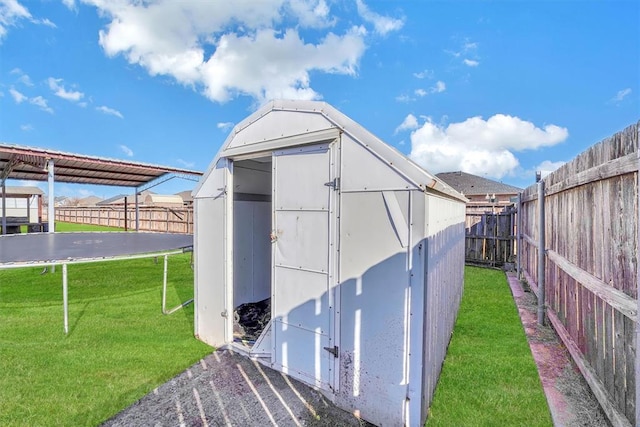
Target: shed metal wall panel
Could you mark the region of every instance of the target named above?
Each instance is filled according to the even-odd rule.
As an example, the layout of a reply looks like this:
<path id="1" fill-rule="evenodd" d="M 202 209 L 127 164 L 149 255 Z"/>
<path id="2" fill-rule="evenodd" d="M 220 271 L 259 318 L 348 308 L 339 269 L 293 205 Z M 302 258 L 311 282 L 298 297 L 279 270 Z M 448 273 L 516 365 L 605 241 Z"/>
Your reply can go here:
<path id="1" fill-rule="evenodd" d="M 342 137 L 342 166 L 341 187 L 343 192 L 356 191 L 398 190 L 416 188 L 416 186 L 411 183 L 398 172 L 392 168 L 368 149 L 345 134 Z"/>
<path id="2" fill-rule="evenodd" d="M 402 420 L 407 389 L 405 360 L 406 340 L 406 308 L 409 279 L 407 268 L 407 252 L 402 247 L 386 209 L 380 191 L 342 194 L 341 224 L 342 236 L 340 248 L 341 279 L 340 294 L 341 303 L 340 358 L 340 388 L 337 398 L 338 404 L 358 410 L 365 419 L 379 425 L 397 425 Z M 408 203 L 403 203 L 402 208 L 406 216 L 408 208 Z"/>
<path id="3" fill-rule="evenodd" d="M 279 111 L 275 110 L 261 117 L 248 125 L 237 130 L 231 142 L 226 148 L 234 148 L 269 140 L 331 128 L 333 126 L 323 115 L 303 112 Z"/>
<path id="4" fill-rule="evenodd" d="M 225 230 L 223 218 L 225 218 L 225 205 L 221 198 L 204 198 L 194 200 L 194 208 L 196 212 L 207 213 L 203 215 L 196 215 L 194 221 L 194 274 L 195 280 L 194 297 L 197 310 L 195 310 L 195 335 L 203 341 L 213 346 L 219 346 L 226 343 L 225 328 L 225 318 L 220 315 L 227 309 L 225 300 L 226 296 L 225 277 L 226 265 Z M 212 221 L 211 217 L 217 219 Z"/>
<path id="5" fill-rule="evenodd" d="M 422 422 L 426 416 L 426 411 L 431 402 L 450 340 L 463 292 L 464 266 L 465 206 L 445 198 L 428 196 L 427 250 L 424 254 L 426 269 L 425 281 L 424 318 L 423 373 Z"/>
<path id="6" fill-rule="evenodd" d="M 273 158 L 273 207 L 274 237 L 273 248 L 272 333 L 274 344 L 272 360 L 277 367 L 297 378 L 326 390 L 331 386 L 331 371 L 333 356 L 323 348 L 330 346 L 329 330 L 333 312 L 330 303 L 329 258 L 330 202 L 332 189 L 325 184 L 331 180 L 331 153 L 328 145 L 320 145 L 275 152 Z"/>
<path id="7" fill-rule="evenodd" d="M 421 398 L 423 391 L 423 348 L 425 344 L 424 327 L 424 313 L 426 276 L 425 271 L 426 266 L 425 261 L 428 244 L 424 220 L 428 204 L 428 197 L 425 193 L 415 191 L 409 193 L 411 197 L 410 202 L 411 219 L 410 256 L 409 264 L 410 270 L 410 331 L 409 340 L 410 344 L 409 367 L 409 387 L 408 391 L 409 407 L 406 425 L 415 425 L 419 422 L 424 426 L 424 420 L 422 416 Z"/>

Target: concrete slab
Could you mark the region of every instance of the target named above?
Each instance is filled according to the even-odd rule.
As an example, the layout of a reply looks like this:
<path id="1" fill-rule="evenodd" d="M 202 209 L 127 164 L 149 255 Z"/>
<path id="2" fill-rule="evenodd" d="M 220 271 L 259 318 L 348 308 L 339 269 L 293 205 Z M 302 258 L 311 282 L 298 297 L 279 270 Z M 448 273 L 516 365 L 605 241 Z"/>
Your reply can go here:
<path id="1" fill-rule="evenodd" d="M 368 426 L 369 424 L 336 407 L 321 393 L 296 380 L 231 351 L 223 350 L 214 352 L 103 424 L 110 427 L 151 426 L 357 426 Z"/>

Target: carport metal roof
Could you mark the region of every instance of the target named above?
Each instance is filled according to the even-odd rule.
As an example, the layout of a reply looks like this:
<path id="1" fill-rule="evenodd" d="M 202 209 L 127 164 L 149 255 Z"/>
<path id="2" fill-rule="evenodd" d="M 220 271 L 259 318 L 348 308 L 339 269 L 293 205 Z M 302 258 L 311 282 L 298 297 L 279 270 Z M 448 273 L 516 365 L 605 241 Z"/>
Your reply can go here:
<path id="1" fill-rule="evenodd" d="M 130 187 L 135 187 L 136 194 L 142 190 L 147 189 L 176 177 L 197 181 L 203 172 L 165 166 L 71 153 L 47 149 L 12 144 L 0 143 L 0 184 L 4 190 L 7 179 L 39 181 L 48 181 L 49 185 L 49 230 L 53 231 L 54 206 L 53 181 L 69 183 Z M 6 233 L 6 210 L 4 200 L 6 192 L 2 191 L 2 233 Z M 138 229 L 138 201 L 136 196 L 136 229 Z"/>
<path id="2" fill-rule="evenodd" d="M 203 174 L 201 172 L 178 168 L 85 155 L 19 145 L 0 143 L 0 179 L 10 179 L 40 181 L 47 181 L 49 160 L 53 160 L 55 167 L 55 181 L 59 182 L 130 187 L 142 187 L 156 180 L 173 175 L 196 179 Z"/>

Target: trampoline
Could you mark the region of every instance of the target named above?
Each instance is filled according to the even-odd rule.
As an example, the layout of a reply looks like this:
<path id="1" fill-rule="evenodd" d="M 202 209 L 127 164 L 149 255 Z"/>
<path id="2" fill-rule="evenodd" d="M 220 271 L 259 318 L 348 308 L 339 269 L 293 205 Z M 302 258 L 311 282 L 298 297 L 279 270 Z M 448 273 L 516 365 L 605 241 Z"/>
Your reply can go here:
<path id="1" fill-rule="evenodd" d="M 41 233 L 6 235 L 0 235 L 0 270 L 13 268 L 62 266 L 63 307 L 64 311 L 64 333 L 68 334 L 68 279 L 67 272 L 69 264 L 75 264 L 143 258 L 153 258 L 164 257 L 162 308 L 163 314 L 170 314 L 191 303 L 193 298 L 171 309 L 166 310 L 166 294 L 168 263 L 169 256 L 191 251 L 193 247 L 193 236 L 181 234 L 128 232 L 71 232 L 69 233 Z"/>

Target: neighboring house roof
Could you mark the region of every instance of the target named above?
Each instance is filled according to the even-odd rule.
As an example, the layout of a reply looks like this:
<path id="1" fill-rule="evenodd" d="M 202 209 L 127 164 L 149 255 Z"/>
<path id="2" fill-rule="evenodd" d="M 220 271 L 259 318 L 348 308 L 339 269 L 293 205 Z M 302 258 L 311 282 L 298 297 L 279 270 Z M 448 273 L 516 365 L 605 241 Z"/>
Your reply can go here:
<path id="1" fill-rule="evenodd" d="M 454 172 L 438 173 L 436 176 L 453 188 L 467 196 L 491 194 L 516 194 L 524 190 L 520 188 L 464 172 L 458 171 Z"/>
<path id="2" fill-rule="evenodd" d="M 34 186 L 6 186 L 5 188 L 7 196 L 20 196 L 41 195 L 45 193 L 39 188 Z"/>
<path id="3" fill-rule="evenodd" d="M 135 199 L 133 194 L 120 194 L 104 200 L 95 204 L 98 206 L 110 205 L 119 204 L 124 204 L 124 198 L 127 197 L 127 203 L 135 203 Z M 138 194 L 138 200 L 140 204 L 144 203 L 146 196 L 154 193 L 148 190 L 145 190 Z"/>
<path id="4" fill-rule="evenodd" d="M 193 201 L 192 192 L 191 190 L 187 190 L 178 193 L 176 194 L 182 198 L 183 202 L 188 203 L 192 203 Z"/>
<path id="5" fill-rule="evenodd" d="M 78 200 L 78 206 L 86 206 L 86 207 L 90 206 L 94 206 L 103 200 L 99 197 L 95 196 L 89 196 Z"/>
<path id="6" fill-rule="evenodd" d="M 145 205 L 171 205 L 182 206 L 184 203 L 182 198 L 178 195 L 149 194 L 145 197 L 144 202 Z"/>

